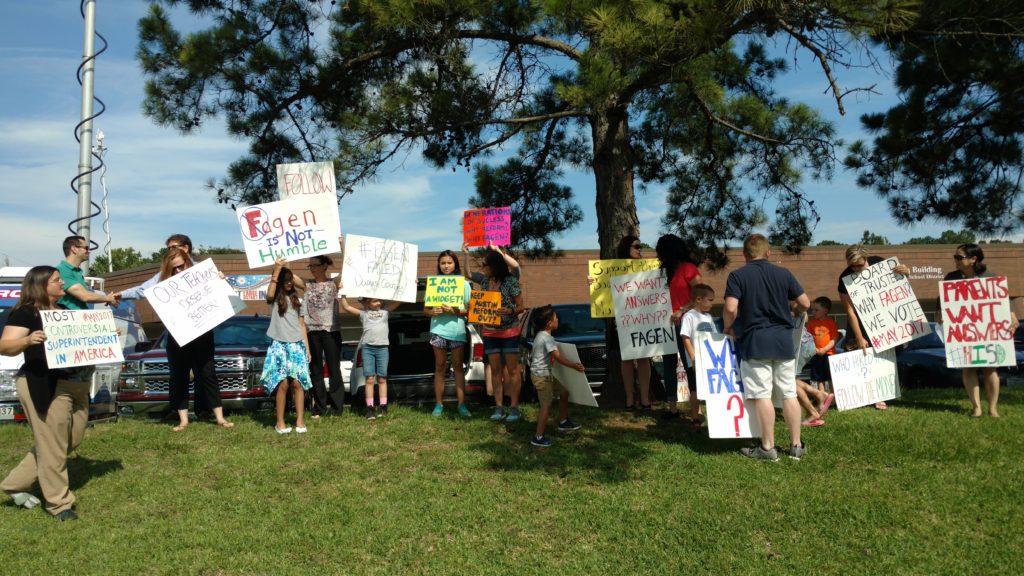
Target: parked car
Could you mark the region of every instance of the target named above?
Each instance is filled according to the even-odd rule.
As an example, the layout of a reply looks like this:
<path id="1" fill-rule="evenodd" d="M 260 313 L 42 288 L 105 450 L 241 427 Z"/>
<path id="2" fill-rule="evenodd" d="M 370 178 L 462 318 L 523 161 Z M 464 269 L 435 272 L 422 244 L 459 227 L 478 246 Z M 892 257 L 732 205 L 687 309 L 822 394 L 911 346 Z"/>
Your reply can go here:
<path id="1" fill-rule="evenodd" d="M 90 382 L 89 420 L 93 422 L 115 419 L 117 415 L 116 402 L 118 379 L 121 367 L 120 363 L 108 363 L 95 366 Z M 23 355 L 12 357 L 0 355 L 0 422 L 25 422 L 26 417 L 18 399 L 15 385 L 16 375 L 24 362 Z M 125 355 L 133 352 L 137 343 L 147 341 L 138 319 L 138 315 L 133 302 L 123 302 L 114 310 L 115 322 L 121 332 L 121 342 Z M 0 330 L 5 326 L 10 311 L 20 298 L 22 277 L 30 269 L 26 267 L 0 267 Z M 107 308 L 107 304 L 99 304 L 93 308 Z M 102 279 L 92 279 L 99 281 L 97 285 L 102 286 Z"/>
<path id="2" fill-rule="evenodd" d="M 404 303 L 389 314 L 389 360 L 387 380 L 389 402 L 403 402 L 434 401 L 433 383 L 434 361 L 433 349 L 430 344 L 430 318 L 423 313 L 423 297 L 426 279 L 418 280 L 417 303 Z M 467 397 L 482 400 L 486 393 L 485 376 L 482 341 L 473 327 L 467 326 L 468 353 L 464 366 L 447 366 L 444 398 L 455 399 L 454 369 L 465 371 Z M 346 391 L 350 393 L 353 408 L 365 407 L 365 377 L 363 373 L 361 348 L 357 348 L 353 353 L 354 359 Z"/>
<path id="3" fill-rule="evenodd" d="M 266 333 L 269 326 L 269 316 L 245 315 L 232 317 L 214 329 L 216 377 L 220 386 L 220 397 L 226 410 L 244 410 L 267 409 L 273 407 L 273 398 L 269 398 L 259 383 L 267 350 L 271 342 Z M 117 401 L 119 415 L 129 415 L 167 412 L 169 397 L 169 367 L 166 350 L 169 335 L 165 332 L 152 344 L 139 347 L 139 351 L 127 356 L 121 371 Z M 192 384 L 189 388 L 190 400 L 194 398 Z"/>
<path id="4" fill-rule="evenodd" d="M 957 387 L 962 386 L 961 368 L 947 368 L 945 348 L 941 334 L 941 327 L 933 322 L 929 324 L 933 332 L 910 342 L 897 351 L 897 367 L 901 388 L 923 387 Z M 1009 375 L 1019 375 L 1024 364 L 1024 347 L 1022 333 L 1019 328 L 1015 335 L 1016 367 L 1002 367 L 998 369 L 1001 381 L 1005 384 Z"/>
<path id="5" fill-rule="evenodd" d="M 599 396 L 603 385 L 607 368 L 607 356 L 605 334 L 605 319 L 590 317 L 590 303 L 583 304 L 557 304 L 552 306 L 559 319 L 559 327 L 552 334 L 557 342 L 571 343 L 576 346 L 581 362 L 585 368 L 585 374 L 594 394 Z M 537 329 L 533 325 L 533 315 L 537 308 L 526 310 L 521 321 L 520 345 L 523 362 L 527 363 Z M 524 385 L 523 390 L 524 398 L 533 398 L 535 395 L 528 367 L 524 364 Z M 652 369 L 652 380 L 655 375 Z M 652 381 L 652 389 L 656 386 Z"/>

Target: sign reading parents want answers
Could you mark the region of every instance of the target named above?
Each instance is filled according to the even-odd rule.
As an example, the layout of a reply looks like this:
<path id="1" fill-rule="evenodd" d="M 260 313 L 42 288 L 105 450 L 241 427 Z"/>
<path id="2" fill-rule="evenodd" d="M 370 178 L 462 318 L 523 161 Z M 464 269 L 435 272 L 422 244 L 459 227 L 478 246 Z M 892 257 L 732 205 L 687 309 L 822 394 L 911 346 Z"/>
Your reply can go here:
<path id="1" fill-rule="evenodd" d="M 44 333 L 47 338 L 44 346 L 48 367 L 52 369 L 67 368 L 119 362 L 124 360 L 112 310 L 40 310 Z"/>
<path id="2" fill-rule="evenodd" d="M 907 277 L 892 271 L 900 262 L 894 257 L 872 265 L 861 272 L 845 276 L 842 280 L 857 311 L 857 315 L 868 332 L 865 336 L 878 353 L 931 333 L 931 328 Z"/>
<path id="3" fill-rule="evenodd" d="M 671 322 L 671 307 L 667 282 L 662 270 L 617 276 L 611 279 L 611 287 L 622 360 L 640 359 L 665 354 L 673 354 L 677 353 L 676 342 L 677 336 Z"/>
<path id="4" fill-rule="evenodd" d="M 416 302 L 417 255 L 418 249 L 416 245 L 393 240 L 350 234 L 346 234 L 344 240 L 344 264 L 342 270 L 342 291 L 348 296 L 378 298 L 384 300 L 407 302 Z"/>
<path id="5" fill-rule="evenodd" d="M 1007 277 L 977 277 L 966 279 L 939 282 L 941 305 L 940 311 L 947 366 L 951 368 L 970 368 L 1004 366 L 1013 366 L 1017 364 L 1013 339 L 1012 320 Z"/>
<path id="6" fill-rule="evenodd" d="M 207 259 L 145 290 L 146 299 L 179 345 L 185 345 L 233 316 L 236 312 L 231 300 L 235 292 L 225 280 L 221 279 L 212 259 Z"/>

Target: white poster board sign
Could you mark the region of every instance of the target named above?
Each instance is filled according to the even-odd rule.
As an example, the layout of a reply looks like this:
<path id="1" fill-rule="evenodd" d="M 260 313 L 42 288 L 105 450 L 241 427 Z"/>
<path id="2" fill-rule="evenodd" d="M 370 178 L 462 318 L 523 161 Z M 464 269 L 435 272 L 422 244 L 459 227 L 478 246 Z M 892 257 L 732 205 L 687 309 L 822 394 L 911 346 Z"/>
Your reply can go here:
<path id="1" fill-rule="evenodd" d="M 943 339 L 945 346 L 947 366 L 951 368 L 970 368 L 1006 366 L 1016 366 L 1008 285 L 1006 277 L 980 277 L 939 282 Z"/>
<path id="2" fill-rule="evenodd" d="M 344 294 L 351 297 L 367 297 L 393 301 L 416 302 L 416 286 L 418 249 L 416 245 L 393 240 L 348 234 L 345 236 L 344 257 L 344 265 L 342 269 L 342 282 Z"/>
<path id="3" fill-rule="evenodd" d="M 694 344 L 696 385 L 698 398 L 706 401 L 706 417 L 710 438 L 753 438 L 752 430 L 758 430 L 758 421 L 752 407 L 752 403 L 744 398 L 744 387 L 739 372 L 735 351 L 735 342 L 731 336 L 706 332 L 698 332 Z"/>
<path id="4" fill-rule="evenodd" d="M 598 404 L 585 374 L 555 362 L 552 365 L 552 374 L 563 385 L 569 396 L 569 401 L 575 404 L 597 408 Z M 571 363 L 581 362 L 575 344 L 558 342 L 557 347 L 562 358 Z"/>
<path id="5" fill-rule="evenodd" d="M 891 270 L 900 264 L 894 256 L 869 267 L 861 272 L 845 276 L 842 280 L 867 332 L 866 336 L 876 351 L 884 351 L 931 333 L 931 328 L 912 288 L 909 278 Z"/>
<path id="6" fill-rule="evenodd" d="M 307 162 L 301 163 L 280 164 L 276 165 L 279 200 L 286 200 L 299 197 L 313 197 L 335 206 L 337 205 L 337 197 L 334 168 L 332 162 Z"/>
<path id="7" fill-rule="evenodd" d="M 622 360 L 649 358 L 653 356 L 677 353 L 677 335 L 671 321 L 671 305 L 667 281 L 661 269 L 613 277 L 610 282 Z"/>
<path id="8" fill-rule="evenodd" d="M 250 269 L 273 265 L 278 258 L 294 261 L 319 255 L 339 252 L 338 238 L 340 234 L 340 226 L 336 204 L 328 203 L 315 196 L 296 196 L 288 200 L 243 207 L 235 211 Z"/>
<path id="9" fill-rule="evenodd" d="M 46 339 L 44 346 L 48 368 L 53 369 L 68 368 L 120 362 L 124 361 L 121 344 L 117 331 L 113 313 L 109 308 L 101 310 L 41 310 L 40 314 Z"/>
<path id="10" fill-rule="evenodd" d="M 869 405 L 898 398 L 901 394 L 897 371 L 895 350 L 888 350 L 880 352 L 869 348 L 865 351 L 857 350 L 835 355 L 829 357 L 833 389 L 835 396 L 837 409 L 841 411 Z"/>
<path id="11" fill-rule="evenodd" d="M 242 303 L 225 279 L 221 279 L 212 259 L 207 259 L 145 290 L 145 296 L 156 313 L 179 345 L 185 345 L 235 315 L 235 305 Z M 238 302 L 233 303 L 232 298 Z"/>

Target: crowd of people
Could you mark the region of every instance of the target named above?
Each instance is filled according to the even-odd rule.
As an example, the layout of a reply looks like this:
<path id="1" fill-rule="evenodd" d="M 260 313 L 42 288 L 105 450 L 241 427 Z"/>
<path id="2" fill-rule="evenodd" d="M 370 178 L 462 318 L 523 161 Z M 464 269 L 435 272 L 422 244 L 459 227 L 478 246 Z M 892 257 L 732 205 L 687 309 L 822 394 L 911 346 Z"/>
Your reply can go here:
<path id="1" fill-rule="evenodd" d="M 142 285 L 109 295 L 90 290 L 80 265 L 89 258 L 89 242 L 81 236 L 70 236 L 63 243 L 64 259 L 56 266 L 35 266 L 25 275 L 20 297 L 0 335 L 0 354 L 25 357 L 15 385 L 34 438 L 34 446 L 0 484 L 16 505 L 30 508 L 45 502 L 46 511 L 61 521 L 77 518 L 67 472 L 67 456 L 81 444 L 87 421 L 91 368 L 51 369 L 47 364 L 41 311 L 55 309 L 81 310 L 99 302 L 116 306 L 120 300 L 144 298 L 147 289 L 192 266 L 192 241 L 182 233 L 168 237 L 159 271 Z M 789 434 L 789 445 L 782 450 L 797 461 L 808 452 L 801 436 L 801 426 L 820 426 L 834 397 L 829 388 L 828 356 L 837 352 L 838 328 L 829 316 L 832 302 L 827 296 L 811 300 L 791 272 L 768 261 L 772 251 L 765 236 L 752 233 L 743 243 L 744 265 L 730 274 L 725 287 L 722 324 L 724 333 L 736 337 L 740 376 L 760 426 L 754 434 L 760 441 L 740 453 L 753 459 L 776 460 L 774 396 L 782 399 L 782 412 Z M 333 259 L 316 255 L 307 261 L 308 279 L 295 274 L 283 258 L 275 263 L 266 296 L 270 321 L 267 334 L 271 340 L 260 381 L 276 403 L 276 434 L 306 433 L 306 392 L 313 389 L 311 417 L 342 413 L 345 402 L 340 367 L 340 315 L 346 312 L 360 317 L 367 420 L 387 415 L 388 318 L 399 304 L 366 297 L 353 304 L 343 295 L 340 266 L 332 277 Z M 500 247 L 488 245 L 480 272 L 472 272 L 467 245 L 462 246 L 463 258 L 449 249 L 438 254 L 436 275 L 464 276 L 466 303 L 472 287 L 500 293 L 499 324 L 478 327 L 487 361 L 488 389 L 495 403 L 490 421 L 520 421 L 520 316 L 525 310 L 519 263 Z M 654 250 L 668 283 L 673 328 L 679 336 L 677 352 L 661 357 L 667 417 L 680 417 L 676 393 L 684 377 L 689 394 L 687 418 L 699 430 L 705 422 L 696 393 L 694 342 L 699 332 L 715 332 L 714 290 L 702 281 L 698 260 L 680 237 L 668 233 L 659 239 Z M 169 337 L 167 351 L 170 368 L 169 411 L 178 417 L 171 431 L 181 433 L 189 426 L 189 383 L 195 380 L 194 411 L 212 411 L 217 425 L 227 430 L 235 426 L 224 417 L 214 365 L 213 329 L 182 346 Z M 580 428 L 568 415 L 568 395 L 551 370 L 556 362 L 583 373 L 584 365 L 564 359 L 551 336 L 560 324 L 555 309 L 545 305 L 532 314 L 536 336 L 526 364 L 541 404 L 531 444 L 542 448 L 552 444 L 545 432 L 552 403 L 558 398 L 557 430 L 571 432 Z M 433 417 L 442 416 L 446 368 L 466 363 L 468 307 L 424 306 L 424 314 L 430 318 L 430 344 L 435 358 Z M 846 250 L 846 268 L 840 275 L 838 290 L 848 317 L 850 348 L 866 350 L 872 345 L 841 278 L 883 260 L 858 244 Z M 654 358 L 621 361 L 626 411 L 644 413 L 652 411 L 650 384 Z M 981 416 L 980 381 L 984 382 L 990 416 L 998 417 L 999 378 L 994 368 L 964 369 L 962 378 L 975 417 Z M 964 243 L 953 254 L 957 269 L 945 277 L 949 280 L 989 275 L 980 246 Z M 639 237 L 628 234 L 617 246 L 619 258 L 643 258 Z M 469 419 L 463 370 L 455 370 L 458 416 Z M 809 310 L 803 344 L 794 344 L 793 332 Z M 296 410 L 294 427 L 285 423 L 289 390 Z M 799 381 L 795 372 L 808 361 L 811 382 Z M 38 482 L 43 499 L 31 493 Z M 906 266 L 894 268 L 895 273 L 908 274 Z M 618 339 L 610 332 L 608 342 L 614 346 Z M 331 387 L 324 380 L 325 362 Z"/>

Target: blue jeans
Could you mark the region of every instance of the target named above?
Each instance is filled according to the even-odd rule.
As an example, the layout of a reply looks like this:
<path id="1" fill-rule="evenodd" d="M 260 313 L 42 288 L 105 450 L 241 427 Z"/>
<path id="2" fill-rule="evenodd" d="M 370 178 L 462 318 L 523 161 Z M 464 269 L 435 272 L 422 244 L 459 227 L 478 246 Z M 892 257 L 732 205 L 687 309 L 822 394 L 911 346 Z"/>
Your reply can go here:
<path id="1" fill-rule="evenodd" d="M 376 376 L 386 378 L 389 359 L 389 350 L 388 346 L 364 345 L 362 351 L 364 377 Z"/>

